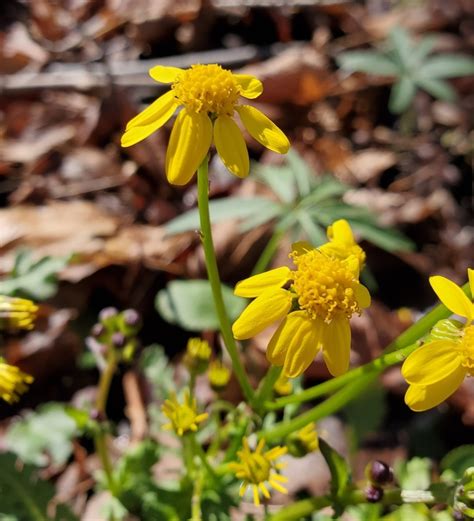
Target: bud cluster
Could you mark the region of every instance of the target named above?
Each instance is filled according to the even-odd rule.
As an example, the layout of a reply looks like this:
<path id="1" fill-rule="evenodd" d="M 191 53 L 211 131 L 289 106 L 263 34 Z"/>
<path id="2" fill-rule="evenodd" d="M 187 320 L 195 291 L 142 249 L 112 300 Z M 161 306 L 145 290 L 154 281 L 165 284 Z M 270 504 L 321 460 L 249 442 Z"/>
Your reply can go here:
<path id="1" fill-rule="evenodd" d="M 394 480 L 393 470 L 389 465 L 382 461 L 378 460 L 374 460 L 367 465 L 365 471 L 365 475 L 369 482 L 368 486 L 365 491 L 366 499 L 369 503 L 376 503 L 382 500 L 384 493 L 383 487 L 392 484 Z"/>

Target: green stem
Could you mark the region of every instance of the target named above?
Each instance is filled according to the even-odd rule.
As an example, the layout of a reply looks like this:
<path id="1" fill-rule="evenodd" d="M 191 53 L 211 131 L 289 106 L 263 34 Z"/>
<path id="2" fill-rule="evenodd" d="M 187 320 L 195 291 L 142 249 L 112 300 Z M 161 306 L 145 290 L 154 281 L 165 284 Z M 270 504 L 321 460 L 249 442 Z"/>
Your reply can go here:
<path id="1" fill-rule="evenodd" d="M 267 243 L 255 265 L 252 271 L 252 275 L 258 274 L 262 272 L 267 268 L 279 246 L 281 239 L 286 231 L 276 228 L 273 232 L 271 237 Z"/>
<path id="2" fill-rule="evenodd" d="M 214 470 L 209 463 L 208 458 L 207 460 L 207 455 L 204 451 L 201 445 L 199 444 L 194 435 L 189 435 L 191 436 L 194 452 L 196 454 L 197 454 L 210 478 L 216 483 L 218 483 L 218 477 Z"/>
<path id="3" fill-rule="evenodd" d="M 258 389 L 256 398 L 255 402 L 257 411 L 266 401 L 271 394 L 274 386 L 280 375 L 282 368 L 274 366 L 270 366 Z"/>
<path id="4" fill-rule="evenodd" d="M 194 479 L 195 470 L 194 457 L 194 444 L 192 438 L 192 436 L 188 434 L 181 437 L 182 441 L 183 457 L 187 474 L 186 477 L 192 483 Z"/>
<path id="5" fill-rule="evenodd" d="M 211 286 L 214 302 L 220 325 L 221 333 L 226 347 L 232 361 L 234 371 L 247 401 L 252 405 L 254 400 L 254 393 L 239 357 L 237 346 L 233 336 L 230 322 L 226 310 L 222 294 L 221 285 L 213 242 L 209 209 L 208 186 L 208 157 L 206 157 L 198 168 L 197 178 L 198 180 L 198 201 L 201 229 L 202 239 L 209 281 Z"/>
<path id="6" fill-rule="evenodd" d="M 191 502 L 191 516 L 192 516 L 190 521 L 202 521 L 201 500 L 202 491 L 203 485 L 203 476 L 200 471 L 194 480 L 193 485 L 193 492 Z"/>
<path id="7" fill-rule="evenodd" d="M 379 374 L 378 369 L 355 380 L 322 403 L 289 421 L 278 423 L 274 425 L 271 429 L 259 433 L 259 437 L 264 438 L 268 441 L 283 438 L 289 434 L 302 428 L 308 424 L 335 413 L 366 390 Z M 409 328 L 386 347 L 385 352 L 389 353 L 411 347 L 411 344 L 414 344 L 432 328 L 439 320 L 447 318 L 453 314 L 441 303 L 424 316 L 415 324 Z M 470 295 L 469 283 L 466 283 L 462 288 L 467 295 Z M 399 353 L 392 353 L 396 355 Z"/>

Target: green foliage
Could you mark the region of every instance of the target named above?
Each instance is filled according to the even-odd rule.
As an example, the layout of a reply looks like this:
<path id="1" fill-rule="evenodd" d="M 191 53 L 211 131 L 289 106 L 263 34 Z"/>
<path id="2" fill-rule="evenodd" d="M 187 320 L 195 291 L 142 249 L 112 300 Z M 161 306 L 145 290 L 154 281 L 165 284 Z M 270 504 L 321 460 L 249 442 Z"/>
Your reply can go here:
<path id="1" fill-rule="evenodd" d="M 322 439 L 319 439 L 319 448 L 330 470 L 331 476 L 331 482 L 330 484 L 332 497 L 337 501 L 338 498 L 341 498 L 346 491 L 351 481 L 351 470 L 346 460 L 326 442 Z"/>
<path id="2" fill-rule="evenodd" d="M 466 470 L 470 467 L 474 467 L 474 445 L 462 445 L 448 452 L 443 458 L 441 462 L 441 468 L 444 470 L 450 470 L 454 472 L 457 478 L 461 478 Z"/>
<path id="3" fill-rule="evenodd" d="M 420 458 L 416 457 L 408 461 L 399 462 L 395 467 L 395 474 L 399 483 L 400 483 L 401 488 L 408 490 L 427 490 L 431 483 L 431 472 L 432 462 L 427 458 Z"/>
<path id="4" fill-rule="evenodd" d="M 156 309 L 164 319 L 173 324 L 178 325 L 184 329 L 190 331 L 214 330 L 219 329 L 219 323 L 214 304 L 211 287 L 207 280 L 176 280 L 169 283 L 166 288 L 158 292 L 155 301 Z M 222 291 L 225 304 L 230 320 L 235 320 L 245 306 L 245 300 L 239 297 L 234 296 L 232 289 L 222 284 Z"/>
<path id="5" fill-rule="evenodd" d="M 61 505 L 57 508 L 55 517 L 51 518 L 48 514 L 48 505 L 54 495 L 54 487 L 49 483 L 40 479 L 34 466 L 29 465 L 17 466 L 15 454 L 10 453 L 0 454 L 0 519 L 7 519 L 11 521 L 73 521 L 77 519 L 66 506 Z"/>
<path id="6" fill-rule="evenodd" d="M 296 151 L 291 150 L 285 157 L 285 163 L 281 166 L 256 166 L 256 178 L 271 189 L 280 201 L 278 203 L 263 197 L 232 197 L 210 201 L 211 218 L 213 223 L 233 219 L 239 219 L 241 231 L 246 232 L 260 225 L 274 221 L 276 230 L 290 234 L 293 241 L 306 239 L 317 246 L 327 241 L 325 227 L 344 217 L 363 238 L 388 251 L 400 251 L 413 249 L 413 243 L 397 231 L 379 226 L 375 216 L 366 209 L 344 203 L 342 197 L 349 188 L 330 175 L 317 179 L 310 168 Z M 197 210 L 192 210 L 167 223 L 167 234 L 179 233 L 199 229 L 199 218 Z"/>
<path id="7" fill-rule="evenodd" d="M 63 269 L 68 263 L 70 259 L 58 257 L 44 257 L 37 261 L 33 260 L 32 255 L 30 251 L 23 250 L 17 254 L 12 272 L 10 274 L 8 279 L 0 281 L 0 293 L 5 295 L 31 298 L 39 301 L 47 299 L 54 295 L 57 289 L 57 273 Z"/>
<path id="8" fill-rule="evenodd" d="M 175 383 L 173 379 L 173 368 L 169 365 L 169 361 L 164 351 L 163 347 L 157 344 L 154 344 L 147 347 L 142 351 L 139 363 L 140 367 L 149 383 L 152 385 L 154 396 L 167 396 L 175 387 Z"/>
<path id="9" fill-rule="evenodd" d="M 64 404 L 54 403 L 49 403 L 39 407 L 37 411 L 29 413 L 23 418 L 13 423 L 6 434 L 6 446 L 21 458 L 23 462 L 45 467 L 51 462 L 55 465 L 63 465 L 71 455 L 72 449 L 72 440 L 78 431 L 76 422 L 66 410 Z"/>
<path id="10" fill-rule="evenodd" d="M 456 91 L 443 79 L 474 75 L 474 59 L 458 54 L 430 55 L 436 39 L 432 36 L 425 36 L 415 43 L 405 29 L 397 27 L 390 33 L 388 50 L 379 52 L 370 50 L 364 51 L 349 51 L 340 54 L 337 59 L 338 63 L 343 69 L 356 72 L 361 72 L 383 76 L 395 76 L 397 80 L 392 89 L 389 104 L 389 111 L 398 114 L 404 112 L 411 104 L 418 88 L 424 90 L 436 98 L 453 102 L 456 98 Z"/>

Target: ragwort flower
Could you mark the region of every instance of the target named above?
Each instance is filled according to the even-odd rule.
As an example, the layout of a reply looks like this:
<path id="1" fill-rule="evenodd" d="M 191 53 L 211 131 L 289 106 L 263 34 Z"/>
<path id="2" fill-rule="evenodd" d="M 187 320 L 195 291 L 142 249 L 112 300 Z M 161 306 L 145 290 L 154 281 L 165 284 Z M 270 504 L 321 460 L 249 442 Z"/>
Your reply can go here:
<path id="1" fill-rule="evenodd" d="M 345 373 L 349 366 L 351 335 L 349 320 L 354 313 L 359 313 L 370 304 L 370 293 L 359 281 L 360 257 L 352 254 L 344 258 L 333 256 L 332 252 L 298 243 L 291 254 L 296 271 L 284 266 L 253 276 L 238 283 L 233 291 L 236 295 L 255 299 L 242 313 L 232 327 L 236 339 L 249 339 L 273 323 L 281 321 L 267 348 L 267 358 L 272 365 L 283 366 L 283 374 L 292 379 L 305 371 L 321 348 L 326 365 L 333 377 Z"/>
<path id="2" fill-rule="evenodd" d="M 302 457 L 319 449 L 319 442 L 318 435 L 315 423 L 312 422 L 301 429 L 290 434 L 287 439 L 286 443 L 288 447 L 290 454 L 296 457 Z"/>
<path id="3" fill-rule="evenodd" d="M 209 364 L 208 375 L 208 379 L 212 389 L 217 392 L 221 392 L 225 389 L 229 382 L 231 377 L 231 373 L 230 369 L 219 360 L 215 359 Z"/>
<path id="4" fill-rule="evenodd" d="M 435 337 L 409 355 L 402 366 L 402 374 L 409 384 L 405 399 L 406 404 L 414 411 L 422 411 L 433 408 L 441 403 L 454 393 L 461 384 L 466 376 L 474 376 L 474 325 L 471 324 L 474 319 L 474 304 L 464 293 L 460 287 L 445 277 L 433 275 L 430 279 L 430 284 L 440 300 L 451 312 L 467 319 L 465 327 L 451 327 L 450 334 L 438 339 Z M 468 273 L 471 295 L 474 295 L 474 269 L 468 269 Z"/>
<path id="5" fill-rule="evenodd" d="M 287 490 L 280 484 L 289 481 L 286 477 L 280 475 L 278 471 L 285 467 L 285 463 L 276 463 L 276 460 L 287 452 L 287 448 L 278 446 L 264 452 L 265 440 L 261 439 L 255 451 L 250 450 L 247 438 L 243 439 L 243 448 L 237 454 L 240 461 L 229 463 L 229 468 L 235 472 L 236 477 L 243 480 L 240 489 L 240 497 L 244 495 L 248 487 L 251 486 L 253 491 L 253 497 L 255 505 L 260 505 L 260 492 L 266 499 L 270 499 L 270 494 L 267 484 L 279 491 L 287 494 Z"/>
<path id="6" fill-rule="evenodd" d="M 289 141 L 282 131 L 268 118 L 253 106 L 239 104 L 239 97 L 250 99 L 256 98 L 264 91 L 261 82 L 251 75 L 235 74 L 217 64 L 203 65 L 199 64 L 185 70 L 174 67 L 157 66 L 150 69 L 149 74 L 157 82 L 171 84 L 171 90 L 164 94 L 129 122 L 121 140 L 122 147 L 129 147 L 143 140 L 166 123 L 179 107 L 184 107 L 179 113 L 173 127 L 166 156 L 166 173 L 169 183 L 177 185 L 183 185 L 189 182 L 206 155 L 213 140 L 218 153 L 224 164 L 237 177 L 246 177 L 249 172 L 249 158 L 245 141 L 239 128 L 234 119 L 236 112 L 251 136 L 267 148 L 279 153 L 286 153 L 289 148 Z"/>
<path id="7" fill-rule="evenodd" d="M 184 362 L 191 372 L 198 374 L 203 373 L 207 369 L 210 357 L 212 353 L 211 347 L 207 341 L 197 337 L 195 338 L 190 338 L 188 341 L 184 358 Z"/>
<path id="8" fill-rule="evenodd" d="M 33 377 L 21 371 L 18 367 L 8 364 L 0 357 L 0 397 L 8 403 L 12 403 L 18 401 L 20 395 L 27 391 L 28 385 L 33 382 Z"/>
<path id="9" fill-rule="evenodd" d="M 187 431 L 197 432 L 199 424 L 208 418 L 208 413 L 198 414 L 197 407 L 197 403 L 195 398 L 191 398 L 189 391 L 186 389 L 184 396 L 184 403 L 179 402 L 175 394 L 171 395 L 171 399 L 167 399 L 162 406 L 162 410 L 165 415 L 170 421 L 170 423 L 164 425 L 162 429 L 173 429 L 178 436 L 183 436 Z"/>
<path id="10" fill-rule="evenodd" d="M 29 330 L 33 328 L 38 308 L 31 300 L 21 298 L 11 297 L 0 295 L 0 330 L 8 331 L 25 330 Z"/>

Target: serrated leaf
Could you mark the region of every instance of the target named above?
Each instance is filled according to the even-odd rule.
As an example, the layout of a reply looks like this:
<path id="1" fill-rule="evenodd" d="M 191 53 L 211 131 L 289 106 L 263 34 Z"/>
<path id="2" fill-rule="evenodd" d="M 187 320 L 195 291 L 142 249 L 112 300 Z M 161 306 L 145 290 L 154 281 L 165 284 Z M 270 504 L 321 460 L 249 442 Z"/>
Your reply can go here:
<path id="1" fill-rule="evenodd" d="M 323 439 L 319 439 L 319 448 L 329 468 L 331 475 L 331 494 L 336 498 L 341 497 L 346 490 L 351 480 L 351 473 L 350 468 L 346 460 L 325 441 Z"/>
<path id="2" fill-rule="evenodd" d="M 55 294 L 57 290 L 57 275 L 68 263 L 68 258 L 46 256 L 37 261 L 33 260 L 31 252 L 25 250 L 18 253 L 15 261 L 15 265 L 9 279 L 0 280 L 0 293 L 5 295 L 32 298 L 39 301 L 49 298 Z"/>
<path id="3" fill-rule="evenodd" d="M 452 450 L 445 455 L 441 461 L 441 468 L 444 470 L 450 469 L 454 472 L 458 478 L 461 478 L 466 469 L 474 466 L 474 445 L 462 445 Z"/>
<path id="4" fill-rule="evenodd" d="M 395 114 L 400 114 L 408 108 L 414 97 L 416 92 L 416 84 L 409 76 L 402 76 L 393 86 L 390 95 L 388 109 Z"/>
<path id="5" fill-rule="evenodd" d="M 453 87 L 450 84 L 443 80 L 434 78 L 417 78 L 416 80 L 418 85 L 424 90 L 434 97 L 442 100 L 450 102 L 454 102 L 457 98 L 457 94 Z"/>
<path id="6" fill-rule="evenodd" d="M 416 73 L 417 77 L 421 77 L 429 79 L 434 78 L 451 78 L 474 75 L 474 59 L 458 54 L 444 54 L 440 55 L 436 55 L 429 58 Z"/>
<path id="7" fill-rule="evenodd" d="M 375 51 L 371 51 L 349 51 L 339 54 L 336 59 L 337 62 L 340 67 L 346 70 L 356 72 L 361 72 L 383 76 L 399 76 L 401 72 L 399 66 L 395 63 L 386 55 Z"/>
<path id="8" fill-rule="evenodd" d="M 211 287 L 207 280 L 176 280 L 169 283 L 166 288 L 158 292 L 155 301 L 156 310 L 169 322 L 178 325 L 184 329 L 190 331 L 219 330 L 219 322 L 214 305 Z M 224 301 L 230 320 L 234 321 L 246 305 L 246 300 L 235 296 L 232 289 L 225 285 L 221 285 Z"/>
<path id="9" fill-rule="evenodd" d="M 269 208 L 280 208 L 279 204 L 267 198 L 261 197 L 254 197 L 250 198 L 242 197 L 229 197 L 210 201 L 209 206 L 211 222 L 215 224 L 221 222 L 231 219 L 243 219 L 251 217 Z M 200 229 L 200 222 L 198 209 L 193 209 L 173 219 L 166 224 L 165 228 L 167 235 L 171 235 Z"/>

